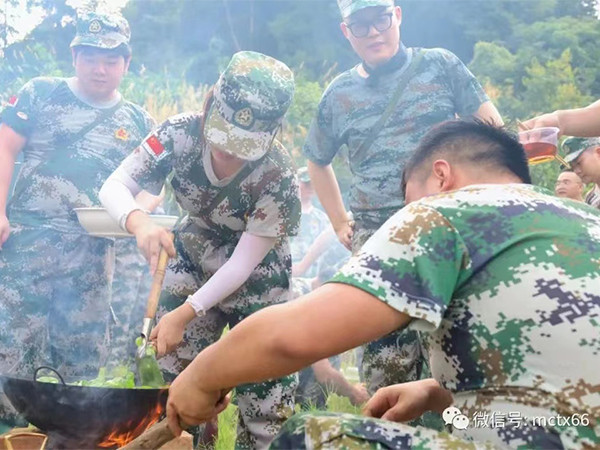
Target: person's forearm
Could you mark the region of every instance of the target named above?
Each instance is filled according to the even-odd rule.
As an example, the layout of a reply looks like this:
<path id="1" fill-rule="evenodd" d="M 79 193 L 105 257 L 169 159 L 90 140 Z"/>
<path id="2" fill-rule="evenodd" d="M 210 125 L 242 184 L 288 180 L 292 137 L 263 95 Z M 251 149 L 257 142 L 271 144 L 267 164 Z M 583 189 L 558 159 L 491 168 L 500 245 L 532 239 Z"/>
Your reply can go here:
<path id="1" fill-rule="evenodd" d="M 100 201 L 107 211 L 119 224 L 122 228 L 132 232 L 128 227 L 132 224 L 137 221 L 129 222 L 129 217 L 133 211 L 145 209 L 137 203 L 135 197 L 142 192 L 140 187 L 120 166 L 104 183 L 99 192 L 99 197 Z"/>
<path id="2" fill-rule="evenodd" d="M 423 385 L 428 389 L 428 394 L 429 398 L 427 410 L 442 414 L 445 409 L 453 403 L 453 398 L 451 392 L 439 385 L 439 383 L 435 379 L 432 378 L 428 379 L 422 380 Z"/>
<path id="3" fill-rule="evenodd" d="M 503 120 L 499 112 L 495 106 L 491 101 L 487 101 L 480 105 L 479 110 L 475 113 L 475 117 L 483 121 L 494 125 L 500 127 L 504 125 Z"/>
<path id="4" fill-rule="evenodd" d="M 245 319 L 216 343 L 200 353 L 188 368 L 194 374 L 195 382 L 210 392 L 247 383 L 256 382 L 289 374 L 308 366 L 316 361 L 345 351 L 380 337 L 407 324 L 410 319 L 362 290 L 341 284 L 328 284 L 293 302 L 266 308 Z"/>
<path id="5" fill-rule="evenodd" d="M 348 222 L 349 218 L 343 203 L 341 192 L 331 164 L 323 167 L 309 161 L 308 164 L 308 169 L 313 187 L 335 230 L 337 230 L 340 224 Z"/>
<path id="6" fill-rule="evenodd" d="M 159 195 L 153 195 L 146 191 L 142 191 L 137 194 L 135 198 L 136 203 L 144 210 L 152 212 L 160 205 L 163 200 L 164 196 L 164 187 Z"/>
<path id="7" fill-rule="evenodd" d="M 200 289 L 187 300 L 198 314 L 203 314 L 212 307 L 226 298 L 242 286 L 248 279 L 254 270 L 266 256 L 276 243 L 277 238 L 265 237 L 258 236 L 245 232 L 241 237 L 232 255 Z"/>
<path id="8" fill-rule="evenodd" d="M 312 245 L 309 248 L 306 254 L 302 260 L 303 266 L 307 268 L 309 267 L 321 256 L 331 243 L 333 241 L 335 241 L 336 237 L 335 233 L 332 227 L 329 227 L 321 233 L 319 235 Z"/>
<path id="9" fill-rule="evenodd" d="M 14 169 L 15 158 L 12 153 L 0 150 L 0 215 L 6 215 L 6 208 L 9 191 Z"/>
<path id="10" fill-rule="evenodd" d="M 312 365 L 313 370 L 315 374 L 315 377 L 320 384 L 325 386 L 333 392 L 341 396 L 351 398 L 355 389 L 347 380 L 342 373 L 330 364 L 329 360 L 325 359 L 317 362 Z"/>
<path id="11" fill-rule="evenodd" d="M 564 135 L 584 137 L 594 137 L 600 135 L 600 100 L 584 108 L 573 109 L 569 110 L 560 110 L 556 111 L 560 129 Z"/>

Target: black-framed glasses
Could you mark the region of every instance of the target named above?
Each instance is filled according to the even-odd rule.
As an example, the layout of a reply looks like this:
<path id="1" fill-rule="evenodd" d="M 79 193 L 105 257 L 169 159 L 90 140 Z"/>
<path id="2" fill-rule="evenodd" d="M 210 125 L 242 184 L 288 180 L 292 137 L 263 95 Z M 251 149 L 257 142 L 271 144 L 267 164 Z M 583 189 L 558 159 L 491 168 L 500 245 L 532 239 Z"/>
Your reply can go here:
<path id="1" fill-rule="evenodd" d="M 346 25 L 354 37 L 358 38 L 362 38 L 366 37 L 369 33 L 371 26 L 372 26 L 379 32 L 383 32 L 387 30 L 391 27 L 393 20 L 393 12 L 378 15 L 371 21 L 356 21 L 352 23 Z"/>

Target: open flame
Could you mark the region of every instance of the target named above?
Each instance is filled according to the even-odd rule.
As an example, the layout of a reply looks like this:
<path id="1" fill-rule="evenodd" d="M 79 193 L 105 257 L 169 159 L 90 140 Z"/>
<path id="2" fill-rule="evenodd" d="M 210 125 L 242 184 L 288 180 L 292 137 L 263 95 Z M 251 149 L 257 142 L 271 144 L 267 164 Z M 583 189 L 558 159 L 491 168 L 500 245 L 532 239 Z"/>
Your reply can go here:
<path id="1" fill-rule="evenodd" d="M 118 429 L 113 430 L 102 442 L 98 444 L 98 447 L 103 448 L 121 448 L 130 442 L 159 420 L 164 411 L 164 408 L 159 401 L 153 410 L 138 423 L 131 421 L 118 427 Z"/>

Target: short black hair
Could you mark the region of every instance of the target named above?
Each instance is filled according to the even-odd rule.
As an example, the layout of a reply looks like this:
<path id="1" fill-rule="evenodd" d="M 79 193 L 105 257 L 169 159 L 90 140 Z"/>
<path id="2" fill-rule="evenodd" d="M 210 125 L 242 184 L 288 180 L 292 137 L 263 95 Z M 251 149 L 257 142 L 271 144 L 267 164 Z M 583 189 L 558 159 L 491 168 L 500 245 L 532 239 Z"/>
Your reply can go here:
<path id="1" fill-rule="evenodd" d="M 471 164 L 480 164 L 488 169 L 508 171 L 516 176 L 524 183 L 528 184 L 532 183 L 527 160 L 523 146 L 518 141 L 515 135 L 498 126 L 476 119 L 469 120 L 452 120 L 444 122 L 436 126 L 425 135 L 405 167 L 402 179 L 402 187 L 404 192 L 407 180 L 416 172 L 423 168 L 424 163 L 443 155 L 454 160 Z"/>

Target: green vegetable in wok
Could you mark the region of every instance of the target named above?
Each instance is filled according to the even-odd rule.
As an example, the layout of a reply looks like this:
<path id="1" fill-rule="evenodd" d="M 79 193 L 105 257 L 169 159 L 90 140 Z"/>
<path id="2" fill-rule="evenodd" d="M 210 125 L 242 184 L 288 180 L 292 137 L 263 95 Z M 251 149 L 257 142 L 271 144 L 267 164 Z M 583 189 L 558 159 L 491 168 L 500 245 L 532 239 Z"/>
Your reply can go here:
<path id="1" fill-rule="evenodd" d="M 167 387 L 164 382 L 159 386 L 147 385 L 139 386 L 135 386 L 135 376 L 134 372 L 130 371 L 127 366 L 123 365 L 114 368 L 109 371 L 104 367 L 100 368 L 98 375 L 95 379 L 89 380 L 84 380 L 68 383 L 68 385 L 73 386 L 98 387 L 132 389 L 130 388 L 153 389 L 160 387 Z M 37 378 L 37 381 L 47 383 L 59 384 L 60 380 L 56 377 L 52 376 L 42 376 Z"/>

